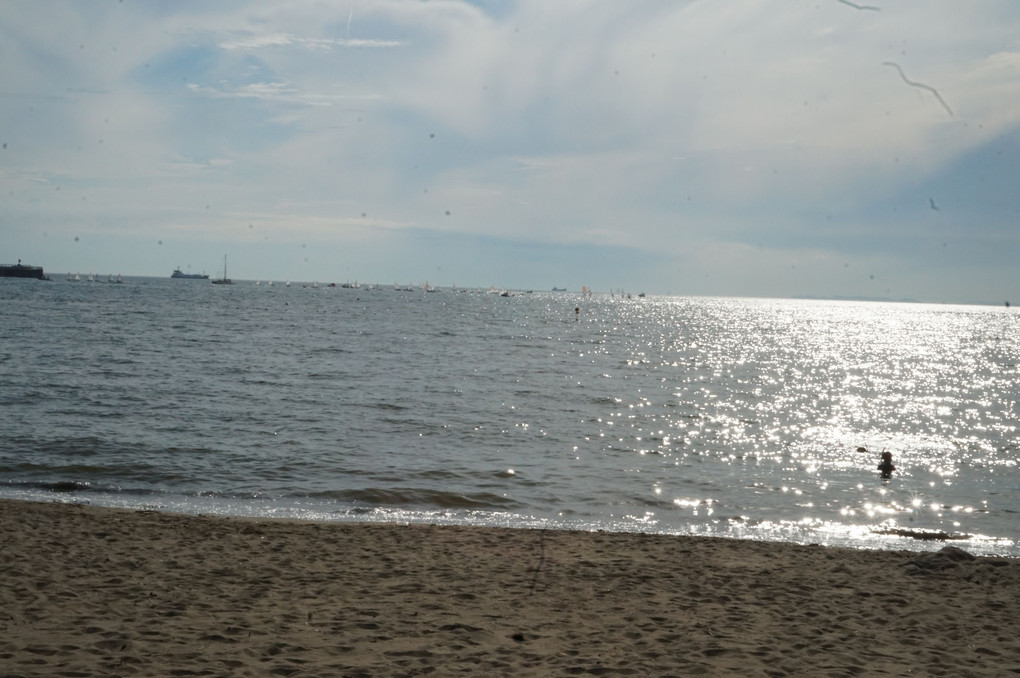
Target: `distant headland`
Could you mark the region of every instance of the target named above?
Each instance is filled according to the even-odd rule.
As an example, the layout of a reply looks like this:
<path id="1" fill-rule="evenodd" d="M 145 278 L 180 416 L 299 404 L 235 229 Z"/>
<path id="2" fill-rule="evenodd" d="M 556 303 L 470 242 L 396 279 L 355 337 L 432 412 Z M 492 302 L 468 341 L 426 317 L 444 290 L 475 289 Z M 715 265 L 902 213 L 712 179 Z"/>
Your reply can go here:
<path id="1" fill-rule="evenodd" d="M 23 265 L 19 259 L 17 265 L 0 265 L 0 277 L 29 278 L 44 280 L 50 280 L 45 275 L 42 267 Z"/>

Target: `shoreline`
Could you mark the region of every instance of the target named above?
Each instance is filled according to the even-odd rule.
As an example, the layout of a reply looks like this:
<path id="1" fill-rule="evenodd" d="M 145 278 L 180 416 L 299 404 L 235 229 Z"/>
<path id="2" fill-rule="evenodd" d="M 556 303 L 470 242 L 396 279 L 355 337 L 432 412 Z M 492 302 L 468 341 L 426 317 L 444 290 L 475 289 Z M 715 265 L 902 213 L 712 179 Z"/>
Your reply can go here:
<path id="1" fill-rule="evenodd" d="M 938 552 L 878 551 L 704 537 L 470 527 L 195 516 L 69 504 L 0 500 L 0 674 L 29 676 L 178 675 L 393 676 L 435 674 L 530 676 L 567 675 L 908 675 L 989 676 L 1020 671 L 1020 559 L 973 556 L 950 546 Z"/>

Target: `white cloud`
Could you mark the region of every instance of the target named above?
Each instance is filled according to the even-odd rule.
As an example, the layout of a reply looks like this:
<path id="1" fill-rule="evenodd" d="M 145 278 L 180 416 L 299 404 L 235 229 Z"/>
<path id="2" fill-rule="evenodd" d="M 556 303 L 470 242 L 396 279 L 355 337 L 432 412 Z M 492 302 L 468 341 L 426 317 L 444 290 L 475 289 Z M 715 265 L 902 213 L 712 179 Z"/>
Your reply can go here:
<path id="1" fill-rule="evenodd" d="M 354 39 L 344 38 L 298 38 L 289 34 L 265 34 L 233 38 L 219 43 L 220 48 L 226 50 L 256 50 L 265 48 L 298 46 L 310 50 L 328 50 L 335 47 L 358 48 L 391 48 L 400 47 L 403 43 L 399 41 L 391 40 Z"/>

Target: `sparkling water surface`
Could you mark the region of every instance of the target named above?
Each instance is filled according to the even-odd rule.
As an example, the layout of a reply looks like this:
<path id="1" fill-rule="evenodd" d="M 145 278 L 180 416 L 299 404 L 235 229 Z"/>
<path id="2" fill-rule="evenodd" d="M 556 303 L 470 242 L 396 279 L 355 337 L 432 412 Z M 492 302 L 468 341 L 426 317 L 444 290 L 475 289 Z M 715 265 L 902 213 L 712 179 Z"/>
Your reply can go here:
<path id="1" fill-rule="evenodd" d="M 124 284 L 70 282 L 0 279 L 0 497 L 217 514 L 339 520 L 398 521 L 711 535 L 874 548 L 932 549 L 949 543 L 974 552 L 1020 556 L 1018 443 L 1020 319 L 1010 308 L 862 302 L 527 293 L 500 294 L 448 289 L 433 292 L 255 283 L 215 286 L 206 281 L 128 278 Z M 876 469 L 882 449 L 893 452 L 896 473 L 882 481 Z"/>

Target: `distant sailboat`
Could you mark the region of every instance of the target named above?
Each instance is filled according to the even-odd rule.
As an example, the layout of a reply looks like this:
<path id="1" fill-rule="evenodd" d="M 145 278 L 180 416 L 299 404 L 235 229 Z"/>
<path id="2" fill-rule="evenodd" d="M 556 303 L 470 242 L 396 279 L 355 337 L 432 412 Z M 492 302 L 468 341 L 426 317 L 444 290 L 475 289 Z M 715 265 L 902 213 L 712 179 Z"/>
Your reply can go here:
<path id="1" fill-rule="evenodd" d="M 224 269 L 222 278 L 215 279 L 211 280 L 212 284 L 221 285 L 234 285 L 231 279 L 227 277 L 227 258 L 225 254 L 224 259 Z"/>

